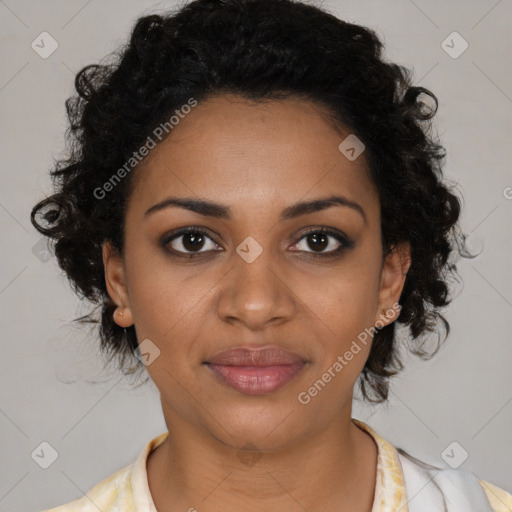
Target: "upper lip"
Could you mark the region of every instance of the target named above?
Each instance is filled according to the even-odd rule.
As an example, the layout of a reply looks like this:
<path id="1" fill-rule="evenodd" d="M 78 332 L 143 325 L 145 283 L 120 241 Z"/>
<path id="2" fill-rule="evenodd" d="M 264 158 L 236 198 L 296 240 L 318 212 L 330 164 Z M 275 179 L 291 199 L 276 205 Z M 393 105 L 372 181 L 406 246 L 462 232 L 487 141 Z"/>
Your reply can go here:
<path id="1" fill-rule="evenodd" d="M 230 350 L 218 352 L 206 361 L 206 363 L 217 365 L 252 366 L 261 367 L 302 363 L 307 362 L 301 356 L 278 347 L 267 347 L 269 346 L 255 349 L 247 347 L 238 347 Z"/>

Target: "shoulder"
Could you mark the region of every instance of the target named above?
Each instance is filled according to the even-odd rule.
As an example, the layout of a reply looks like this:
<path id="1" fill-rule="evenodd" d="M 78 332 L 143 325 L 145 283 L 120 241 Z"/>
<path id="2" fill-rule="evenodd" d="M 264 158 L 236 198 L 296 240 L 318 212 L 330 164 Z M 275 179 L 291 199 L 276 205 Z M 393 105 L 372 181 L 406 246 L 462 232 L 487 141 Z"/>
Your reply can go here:
<path id="1" fill-rule="evenodd" d="M 512 511 L 512 494 L 503 489 L 496 486 L 484 480 L 479 479 L 479 482 L 483 488 L 488 499 L 494 512 L 508 512 Z"/>
<path id="2" fill-rule="evenodd" d="M 98 512 L 99 509 L 103 512 L 130 512 L 135 511 L 131 494 L 131 484 L 130 479 L 133 463 L 120 469 L 96 485 L 88 492 L 83 497 L 59 506 L 41 511 L 42 512 Z"/>
<path id="3" fill-rule="evenodd" d="M 146 469 L 148 454 L 166 439 L 168 432 L 164 432 L 150 440 L 132 463 L 120 469 L 96 485 L 82 497 L 71 502 L 40 512 L 134 512 L 141 510 L 156 512 L 151 496 L 148 484 Z"/>
<path id="4" fill-rule="evenodd" d="M 460 468 L 456 469 L 440 468 L 428 464 L 415 458 L 403 450 L 399 449 L 398 454 L 402 467 L 408 493 L 412 491 L 411 496 L 421 493 L 419 501 L 436 505 L 435 509 L 453 511 L 463 510 L 467 511 L 490 512 L 512 512 L 512 496 L 506 491 L 484 480 L 479 479 L 474 473 Z M 435 485 L 430 485 L 431 481 Z"/>
<path id="5" fill-rule="evenodd" d="M 368 425 L 361 421 L 354 418 L 354 423 L 372 436 L 378 445 L 379 451 L 377 486 L 378 490 L 386 488 L 386 492 L 395 496 L 399 496 L 405 492 L 409 506 L 404 504 L 403 509 L 415 510 L 417 505 L 419 511 L 426 504 L 433 510 L 477 511 L 502 512 L 512 512 L 512 494 L 505 490 L 485 480 L 480 479 L 471 472 L 460 468 L 456 469 L 440 468 L 416 458 L 404 450 L 393 445 L 381 437 Z"/>

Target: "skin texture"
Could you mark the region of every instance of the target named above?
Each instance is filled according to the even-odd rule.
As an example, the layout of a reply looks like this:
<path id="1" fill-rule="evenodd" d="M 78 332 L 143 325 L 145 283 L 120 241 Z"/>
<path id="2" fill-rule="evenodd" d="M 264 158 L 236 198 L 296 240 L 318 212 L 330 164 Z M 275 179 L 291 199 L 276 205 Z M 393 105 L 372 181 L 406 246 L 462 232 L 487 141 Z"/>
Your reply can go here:
<path id="1" fill-rule="evenodd" d="M 236 96 L 220 95 L 197 105 L 135 171 L 136 183 L 126 214 L 124 262 L 106 242 L 102 248 L 108 295 L 119 306 L 114 319 L 122 328 L 134 324 L 139 341 L 149 338 L 161 353 L 146 369 L 159 390 L 169 438 L 148 457 L 149 486 L 158 510 L 237 511 L 371 511 L 375 489 L 377 449 L 371 437 L 351 421 L 353 388 L 369 354 L 370 342 L 305 406 L 297 400 L 348 348 L 365 328 L 371 328 L 399 299 L 410 263 L 409 244 L 404 244 L 382 261 L 379 194 L 370 180 L 364 153 L 351 162 L 337 148 L 350 131 L 337 129 L 316 104 L 297 99 L 250 103 Z M 202 363 L 216 352 L 244 345 L 257 346 L 276 345 L 301 355 L 309 362 L 294 379 L 276 391 L 262 396 L 247 396 L 225 385 Z M 218 202 L 231 208 L 231 220 L 208 217 L 174 206 L 144 217 L 147 209 L 170 195 Z M 336 206 L 280 222 L 280 211 L 297 202 L 323 198 L 332 194 L 343 195 L 363 207 L 367 221 L 353 208 Z M 337 249 L 341 243 L 329 234 L 328 245 L 321 249 L 302 235 L 310 228 L 331 228 L 345 234 L 355 244 L 334 258 L 313 256 Z M 209 236 L 194 254 L 182 235 L 164 247 L 160 241 L 174 229 L 198 225 Z M 238 255 L 235 249 L 250 235 L 264 250 L 251 264 Z M 173 257 L 170 250 L 188 252 L 196 259 Z M 383 325 L 395 321 L 398 312 L 382 321 Z"/>

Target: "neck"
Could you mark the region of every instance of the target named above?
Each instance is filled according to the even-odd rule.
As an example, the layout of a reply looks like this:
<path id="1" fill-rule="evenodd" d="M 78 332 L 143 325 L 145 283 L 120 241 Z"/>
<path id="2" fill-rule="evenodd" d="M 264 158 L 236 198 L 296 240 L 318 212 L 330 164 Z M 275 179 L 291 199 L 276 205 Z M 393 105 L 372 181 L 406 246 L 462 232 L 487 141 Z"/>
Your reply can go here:
<path id="1" fill-rule="evenodd" d="M 159 512 L 170 509 L 219 511 L 244 510 L 264 510 L 268 512 L 287 510 L 359 511 L 371 512 L 375 488 L 378 449 L 371 436 L 352 423 L 350 414 L 337 417 L 322 431 L 289 444 L 259 449 L 251 443 L 243 443 L 242 447 L 229 445 L 198 427 L 181 421 L 179 417 L 166 415 L 169 434 L 165 441 L 150 454 L 147 465 L 148 479 L 155 506 Z"/>

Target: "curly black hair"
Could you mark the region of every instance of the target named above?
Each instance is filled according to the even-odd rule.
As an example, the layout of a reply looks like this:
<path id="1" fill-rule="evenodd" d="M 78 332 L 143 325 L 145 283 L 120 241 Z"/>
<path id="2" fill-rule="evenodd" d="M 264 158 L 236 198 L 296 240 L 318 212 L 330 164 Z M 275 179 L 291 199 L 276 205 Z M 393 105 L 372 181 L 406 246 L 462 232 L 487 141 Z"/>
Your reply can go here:
<path id="1" fill-rule="evenodd" d="M 37 230 L 55 242 L 54 253 L 77 295 L 97 305 L 90 313 L 73 321 L 99 324 L 100 349 L 109 363 L 114 360 L 125 375 L 145 369 L 136 352 L 138 345 L 134 326 L 124 329 L 113 321 L 114 302 L 107 295 L 101 245 L 109 240 L 119 255 L 123 255 L 125 206 L 133 190 L 137 166 L 109 192 L 108 198 L 98 198 L 98 190 L 128 162 L 158 126 L 192 97 L 199 102 L 218 94 L 233 93 L 250 100 L 303 98 L 325 108 L 332 120 L 342 123 L 364 143 L 372 180 L 378 188 L 381 207 L 381 235 L 384 257 L 400 242 L 409 241 L 412 261 L 400 299 L 401 313 L 396 321 L 375 331 L 371 351 L 358 381 L 365 400 L 376 403 L 387 400 L 389 379 L 403 369 L 395 323 L 410 327 L 409 350 L 425 359 L 434 355 L 423 348 L 427 334 L 437 331 L 441 320 L 448 336 L 451 327 L 439 310 L 451 302 L 447 280 L 458 273 L 450 254 L 469 257 L 458 223 L 462 203 L 441 174 L 446 151 L 433 134 L 433 118 L 439 105 L 436 96 L 429 90 L 412 84 L 412 72 L 403 66 L 384 60 L 382 43 L 372 29 L 340 20 L 323 8 L 295 0 L 195 0 L 172 11 L 138 17 L 128 43 L 96 64 L 85 66 L 76 74 L 75 87 L 78 94 L 65 100 L 70 125 L 66 131 L 67 158 L 56 161 L 51 175 L 55 193 L 34 205 L 30 219 Z M 101 307 L 100 318 L 94 313 Z M 136 365 L 127 370 L 126 363 Z"/>

